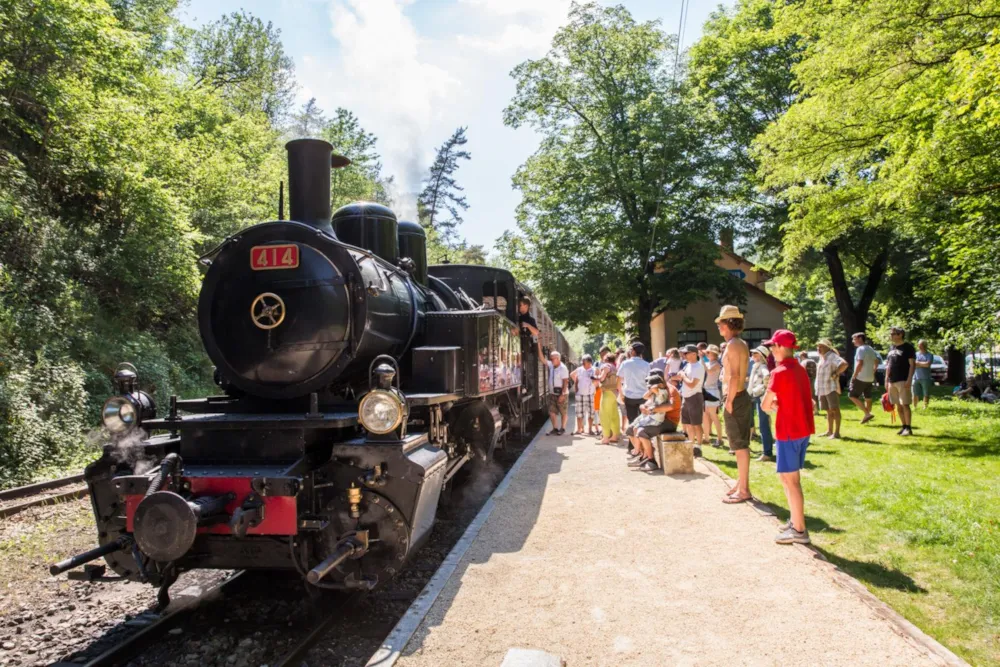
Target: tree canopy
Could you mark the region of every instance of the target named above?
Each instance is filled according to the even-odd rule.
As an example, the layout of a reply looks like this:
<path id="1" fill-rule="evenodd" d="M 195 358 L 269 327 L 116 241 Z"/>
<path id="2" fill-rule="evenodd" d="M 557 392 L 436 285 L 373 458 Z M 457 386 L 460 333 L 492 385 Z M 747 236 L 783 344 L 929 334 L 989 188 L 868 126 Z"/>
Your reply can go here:
<path id="1" fill-rule="evenodd" d="M 176 18 L 174 0 L 0 0 L 0 249 L 0 486 L 26 479 L 80 451 L 110 389 L 109 376 L 118 362 L 129 359 L 141 368 L 143 387 L 163 402 L 168 395 L 211 392 L 211 367 L 202 351 L 194 316 L 201 276 L 196 258 L 245 226 L 277 217 L 278 182 L 284 178 L 285 162 L 282 140 L 287 137 L 294 72 L 276 29 L 245 13 L 227 15 L 197 31 L 183 27 Z M 309 126 L 354 160 L 352 167 L 334 173 L 334 205 L 361 198 L 389 201 L 375 139 L 347 109 L 335 109 L 328 120 L 314 104 L 304 111 L 317 123 Z"/>
<path id="2" fill-rule="evenodd" d="M 716 225 L 709 205 L 713 190 L 706 180 L 706 133 L 682 90 L 676 68 L 675 43 L 655 22 L 638 22 L 622 7 L 605 8 L 592 3 L 572 6 L 568 24 L 555 34 L 550 52 L 542 59 L 525 61 L 513 70 L 517 93 L 505 111 L 505 122 L 512 127 L 528 125 L 543 135 L 540 149 L 515 173 L 514 184 L 523 194 L 518 211 L 519 233 L 506 235 L 501 241 L 512 262 L 549 297 L 549 314 L 571 326 L 590 324 L 597 329 L 620 330 L 625 320 L 632 322 L 640 338 L 649 344 L 649 322 L 655 310 L 682 308 L 698 298 L 716 293 L 739 299 L 740 284 L 717 266 Z"/>

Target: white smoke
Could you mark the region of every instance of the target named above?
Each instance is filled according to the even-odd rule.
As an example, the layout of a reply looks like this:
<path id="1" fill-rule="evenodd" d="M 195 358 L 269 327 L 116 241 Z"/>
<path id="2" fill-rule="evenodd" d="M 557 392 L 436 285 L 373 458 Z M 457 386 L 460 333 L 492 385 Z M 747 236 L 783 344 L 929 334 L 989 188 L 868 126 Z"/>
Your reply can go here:
<path id="1" fill-rule="evenodd" d="M 444 140 L 434 131 L 450 101 L 460 94 L 460 82 L 441 66 L 431 61 L 417 32 L 404 10 L 413 0 L 335 0 L 330 4 L 331 33 L 339 45 L 340 62 L 335 74 L 336 96 L 332 104 L 355 110 L 364 126 L 379 137 L 379 151 L 384 156 L 388 174 L 395 175 L 396 187 L 401 194 L 419 191 L 421 179 L 433 158 L 434 145 Z M 408 210 L 406 198 L 400 198 L 397 215 L 415 218 L 415 202 Z"/>
<path id="2" fill-rule="evenodd" d="M 158 462 L 157 458 L 148 454 L 146 448 L 141 446 L 146 434 L 140 429 L 135 429 L 125 434 L 115 435 L 104 428 L 92 430 L 88 435 L 88 441 L 98 448 L 109 446 L 111 459 L 117 464 L 127 466 L 132 469 L 134 475 L 142 475 L 151 470 Z"/>

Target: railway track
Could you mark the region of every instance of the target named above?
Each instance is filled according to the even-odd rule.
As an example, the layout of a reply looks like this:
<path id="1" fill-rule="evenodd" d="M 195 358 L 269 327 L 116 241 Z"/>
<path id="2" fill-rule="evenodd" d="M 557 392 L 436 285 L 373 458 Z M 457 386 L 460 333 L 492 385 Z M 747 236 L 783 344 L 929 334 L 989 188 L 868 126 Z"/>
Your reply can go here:
<path id="1" fill-rule="evenodd" d="M 0 519 L 14 515 L 29 508 L 84 497 L 89 493 L 88 488 L 83 482 L 84 474 L 78 474 L 70 476 L 6 490 L 0 492 Z"/>

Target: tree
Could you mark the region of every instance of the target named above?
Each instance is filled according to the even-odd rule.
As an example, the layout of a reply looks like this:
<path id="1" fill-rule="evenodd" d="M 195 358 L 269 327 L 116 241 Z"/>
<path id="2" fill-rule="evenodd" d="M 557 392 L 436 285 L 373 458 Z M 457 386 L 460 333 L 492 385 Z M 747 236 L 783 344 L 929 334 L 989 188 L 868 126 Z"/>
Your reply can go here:
<path id="1" fill-rule="evenodd" d="M 386 204 L 390 204 L 389 188 L 393 178 L 383 176 L 381 158 L 376 148 L 377 138 L 362 127 L 357 117 L 351 112 L 338 106 L 331 119 L 325 121 L 319 135 L 333 145 L 335 153 L 348 157 L 352 163 L 347 167 L 334 170 L 331 179 L 331 191 L 334 208 L 357 200 L 367 200 Z"/>
<path id="2" fill-rule="evenodd" d="M 300 138 L 308 138 L 316 136 L 326 128 L 327 121 L 322 110 L 318 105 L 314 96 L 306 102 L 298 113 L 292 115 L 292 121 L 289 130 L 289 139 Z"/>
<path id="3" fill-rule="evenodd" d="M 776 28 L 776 21 L 783 6 L 768 0 L 742 0 L 730 9 L 719 9 L 705 25 L 703 38 L 690 50 L 689 79 L 690 93 L 701 109 L 714 141 L 711 149 L 716 165 L 709 175 L 720 182 L 720 213 L 734 222 L 752 248 L 752 254 L 771 269 L 794 278 L 783 283 L 789 287 L 785 297 L 808 307 L 817 297 L 835 302 L 842 325 L 835 333 L 843 336 L 847 346 L 852 332 L 865 330 L 877 295 L 904 308 L 914 302 L 915 275 L 908 270 L 915 259 L 903 248 L 923 246 L 907 242 L 892 208 L 875 209 L 855 206 L 855 192 L 838 173 L 816 172 L 815 180 L 829 185 L 826 195 L 806 202 L 797 197 L 796 182 L 764 179 L 771 154 L 762 140 L 769 128 L 779 124 L 801 97 L 794 73 L 797 65 L 809 56 L 810 33 Z M 837 224 L 817 225 L 815 219 L 826 212 L 840 216 Z M 812 279 L 814 272 L 825 271 L 828 277 L 825 285 Z M 795 151 L 795 140 L 786 136 L 782 150 Z M 805 295 L 800 288 L 807 283 L 813 291 Z M 890 290 L 887 286 L 886 277 L 894 278 Z M 803 218 L 811 210 L 812 219 Z"/>
<path id="4" fill-rule="evenodd" d="M 227 15 L 195 32 L 191 46 L 192 56 L 190 62 L 191 74 L 196 86 L 206 86 L 217 92 L 240 112 L 261 111 L 273 120 L 279 120 L 287 110 L 294 92 L 293 60 L 284 53 L 279 30 L 244 11 Z"/>
<path id="5" fill-rule="evenodd" d="M 696 105 L 711 138 L 712 169 L 705 174 L 718 184 L 718 213 L 735 227 L 761 260 L 772 266 L 777 265 L 782 245 L 782 228 L 788 217 L 787 201 L 778 192 L 765 190 L 758 175 L 759 161 L 753 150 L 753 141 L 771 124 L 784 114 L 795 99 L 793 66 L 799 59 L 801 49 L 799 36 L 781 36 L 774 31 L 773 0 L 738 0 L 734 7 L 718 9 L 704 25 L 702 37 L 690 49 L 687 70 L 688 93 Z"/>
<path id="6" fill-rule="evenodd" d="M 454 240 L 456 234 L 455 229 L 463 220 L 459 211 L 465 211 L 469 207 L 466 197 L 460 193 L 464 190 L 457 183 L 454 176 L 460 165 L 459 160 L 470 160 L 472 155 L 461 147 L 467 143 L 465 132 L 467 128 L 459 127 L 438 149 L 433 163 L 418 199 L 421 222 L 424 226 L 436 230 L 441 236 L 443 242 L 448 243 Z"/>
<path id="7" fill-rule="evenodd" d="M 800 96 L 784 115 L 770 126 L 758 142 L 765 182 L 770 187 L 783 189 L 792 204 L 791 227 L 801 244 L 824 248 L 850 228 L 890 235 L 892 247 L 917 246 L 928 249 L 925 261 L 938 304 L 946 295 L 957 307 L 936 310 L 955 329 L 995 336 L 1000 299 L 990 258 L 1000 253 L 998 212 L 993 193 L 1000 189 L 1000 108 L 995 104 L 1000 56 L 996 36 L 1000 27 L 1000 9 L 995 2 L 978 3 L 974 9 L 961 0 L 876 0 L 859 6 L 809 0 L 780 6 L 774 27 L 779 35 L 799 35 L 808 45 L 794 71 Z"/>
<path id="8" fill-rule="evenodd" d="M 518 209 L 519 238 L 507 237 L 505 243 L 515 265 L 523 267 L 547 299 L 551 316 L 572 326 L 589 324 L 591 330 L 620 331 L 629 319 L 647 346 L 650 341 L 650 320 L 657 310 L 683 308 L 698 299 L 715 294 L 728 299 L 740 299 L 741 284 L 714 263 L 720 254 L 713 240 L 717 230 L 709 205 L 711 189 L 704 179 L 706 136 L 690 102 L 682 95 L 675 73 L 675 43 L 653 22 L 637 23 L 623 7 L 604 8 L 593 3 L 571 6 L 568 25 L 558 31 L 547 56 L 519 64 L 512 73 L 518 89 L 505 113 L 505 124 L 515 128 L 528 124 L 542 135 L 541 146 L 517 172 L 513 180 L 523 197 Z"/>
<path id="9" fill-rule="evenodd" d="M 56 463 L 85 446 L 83 435 L 97 424 L 101 404 L 111 390 L 108 375 L 125 358 L 140 366 L 144 386 L 162 403 L 168 395 L 204 392 L 211 383 L 210 366 L 202 351 L 193 315 L 200 279 L 197 256 L 237 230 L 273 216 L 282 163 L 278 129 L 262 107 L 243 107 L 273 83 L 267 68 L 256 68 L 234 88 L 216 87 L 192 77 L 200 53 L 170 13 L 176 4 L 163 0 L 50 0 L 44 2 L 0 1 L 0 267 L 0 485 L 26 480 L 40 471 L 39 462 Z M 233 69 L 220 55 L 215 72 Z"/>

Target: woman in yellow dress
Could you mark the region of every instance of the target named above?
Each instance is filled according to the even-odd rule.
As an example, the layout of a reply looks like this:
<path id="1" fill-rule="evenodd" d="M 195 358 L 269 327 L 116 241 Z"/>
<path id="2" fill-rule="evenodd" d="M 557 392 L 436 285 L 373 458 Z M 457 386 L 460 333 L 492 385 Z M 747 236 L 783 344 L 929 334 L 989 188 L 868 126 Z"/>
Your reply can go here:
<path id="1" fill-rule="evenodd" d="M 620 423 L 617 393 L 617 375 L 615 357 L 609 353 L 605 358 L 602 366 L 596 378 L 600 382 L 601 394 L 600 419 L 604 436 L 600 444 L 608 444 L 617 443 L 620 436 Z"/>

